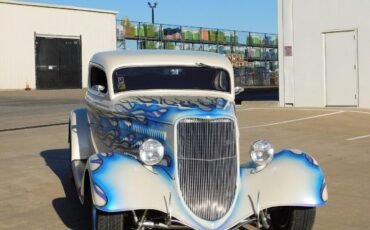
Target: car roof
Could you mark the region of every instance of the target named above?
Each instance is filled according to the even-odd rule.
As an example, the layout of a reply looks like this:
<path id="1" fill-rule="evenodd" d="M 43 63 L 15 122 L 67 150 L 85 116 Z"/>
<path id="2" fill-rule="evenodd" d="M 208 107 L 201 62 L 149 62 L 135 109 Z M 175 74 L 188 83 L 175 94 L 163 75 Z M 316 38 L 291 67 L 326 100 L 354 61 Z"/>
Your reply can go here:
<path id="1" fill-rule="evenodd" d="M 201 94 L 222 96 L 233 100 L 234 96 L 234 75 L 233 68 L 229 60 L 223 55 L 209 52 L 191 51 L 161 50 L 118 50 L 114 51 L 109 51 L 97 53 L 92 58 L 90 62 L 103 68 L 107 76 L 111 76 L 116 69 L 127 67 L 144 66 L 208 66 L 225 69 L 229 73 L 230 79 L 231 91 L 230 93 L 205 91 L 193 92 L 194 95 L 199 95 Z M 109 93 L 111 99 L 118 97 L 113 91 L 113 86 L 112 77 L 107 77 L 108 81 Z M 137 91 L 124 92 L 117 94 L 122 96 L 124 95 L 128 96 L 136 93 L 145 94 L 153 94 L 152 90 L 147 90 L 136 92 Z M 165 91 L 161 90 L 161 95 L 170 94 L 182 93 L 184 92 L 179 90 Z M 191 94 L 190 90 L 188 93 Z"/>
<path id="2" fill-rule="evenodd" d="M 182 65 L 193 66 L 201 64 L 225 69 L 229 71 L 231 76 L 233 72 L 231 64 L 227 58 L 223 55 L 209 52 L 191 51 L 162 50 L 161 50 L 122 50 L 118 51 L 112 51 L 102 52 L 95 54 L 90 61 L 103 67 L 108 74 L 112 73 L 116 69 L 121 67 L 136 66 L 144 66 L 167 65 Z"/>

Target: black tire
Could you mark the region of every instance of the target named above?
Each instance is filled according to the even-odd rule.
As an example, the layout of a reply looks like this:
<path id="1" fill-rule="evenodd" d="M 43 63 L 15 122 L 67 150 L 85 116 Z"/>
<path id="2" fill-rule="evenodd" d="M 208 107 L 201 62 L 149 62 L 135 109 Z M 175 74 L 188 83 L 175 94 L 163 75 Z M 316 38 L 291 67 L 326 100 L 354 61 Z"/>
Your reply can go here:
<path id="1" fill-rule="evenodd" d="M 268 211 L 270 215 L 270 221 L 271 229 L 276 230 L 311 230 L 313 226 L 315 220 L 316 212 L 316 208 L 312 207 L 279 207 L 277 208 L 273 208 Z"/>
<path id="2" fill-rule="evenodd" d="M 95 218 L 93 218 L 93 220 L 95 224 L 95 229 L 98 230 L 124 230 L 124 214 L 122 213 L 108 213 L 100 211 L 95 209 Z"/>
<path id="3" fill-rule="evenodd" d="M 89 229 L 98 230 L 119 230 L 130 229 L 131 223 L 130 216 L 125 213 L 119 212 L 121 213 L 109 213 L 98 210 L 94 207 L 92 200 L 89 183 L 89 179 L 87 176 L 85 184 L 85 187 L 84 208 L 86 211 L 90 220 L 91 225 Z"/>

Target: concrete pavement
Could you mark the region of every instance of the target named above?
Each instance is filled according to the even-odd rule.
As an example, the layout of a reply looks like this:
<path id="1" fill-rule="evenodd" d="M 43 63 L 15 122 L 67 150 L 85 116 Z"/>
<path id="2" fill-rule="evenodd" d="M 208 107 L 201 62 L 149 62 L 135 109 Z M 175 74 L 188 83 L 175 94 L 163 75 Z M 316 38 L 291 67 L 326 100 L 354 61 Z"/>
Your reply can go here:
<path id="1" fill-rule="evenodd" d="M 58 91 L 30 91 L 0 92 L 0 198 L 0 229 L 85 229 L 87 215 L 79 204 L 70 177 L 68 158 L 67 129 L 68 115 L 71 109 L 83 105 L 83 90 L 62 90 Z M 370 111 L 350 109 L 302 109 L 278 108 L 274 102 L 249 102 L 238 108 L 237 112 L 241 134 L 241 161 L 249 160 L 248 148 L 253 141 L 259 139 L 268 139 L 273 143 L 276 149 L 287 148 L 301 149 L 312 154 L 320 164 L 326 175 L 329 193 L 329 204 L 319 209 L 314 229 L 366 229 L 370 224 L 370 147 Z M 27 127 L 48 124 L 60 124 L 55 126 L 28 129 Z M 1 130 L 24 127 L 25 129 L 10 131 Z"/>

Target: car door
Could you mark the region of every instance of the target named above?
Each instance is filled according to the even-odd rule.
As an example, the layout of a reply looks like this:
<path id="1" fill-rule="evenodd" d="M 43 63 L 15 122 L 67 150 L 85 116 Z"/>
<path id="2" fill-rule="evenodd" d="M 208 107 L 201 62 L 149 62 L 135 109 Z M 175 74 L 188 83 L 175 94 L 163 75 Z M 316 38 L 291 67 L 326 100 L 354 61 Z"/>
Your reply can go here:
<path id="1" fill-rule="evenodd" d="M 114 140 L 114 135 L 111 134 L 115 132 L 110 124 L 110 117 L 109 119 L 111 105 L 108 87 L 106 74 L 104 68 L 98 65 L 91 64 L 89 70 L 89 85 L 86 98 L 88 109 L 88 117 L 90 125 L 91 134 L 94 150 L 92 151 L 99 152 L 108 152 L 113 150 L 112 148 Z"/>

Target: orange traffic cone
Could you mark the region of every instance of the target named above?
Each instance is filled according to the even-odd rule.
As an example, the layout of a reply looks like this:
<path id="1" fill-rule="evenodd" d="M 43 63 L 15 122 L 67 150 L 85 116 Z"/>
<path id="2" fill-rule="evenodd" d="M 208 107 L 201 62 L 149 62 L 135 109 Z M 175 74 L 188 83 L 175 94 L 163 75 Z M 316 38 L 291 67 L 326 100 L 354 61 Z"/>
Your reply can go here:
<path id="1" fill-rule="evenodd" d="M 31 91 L 31 87 L 30 89 L 29 84 L 27 81 L 25 91 Z"/>

